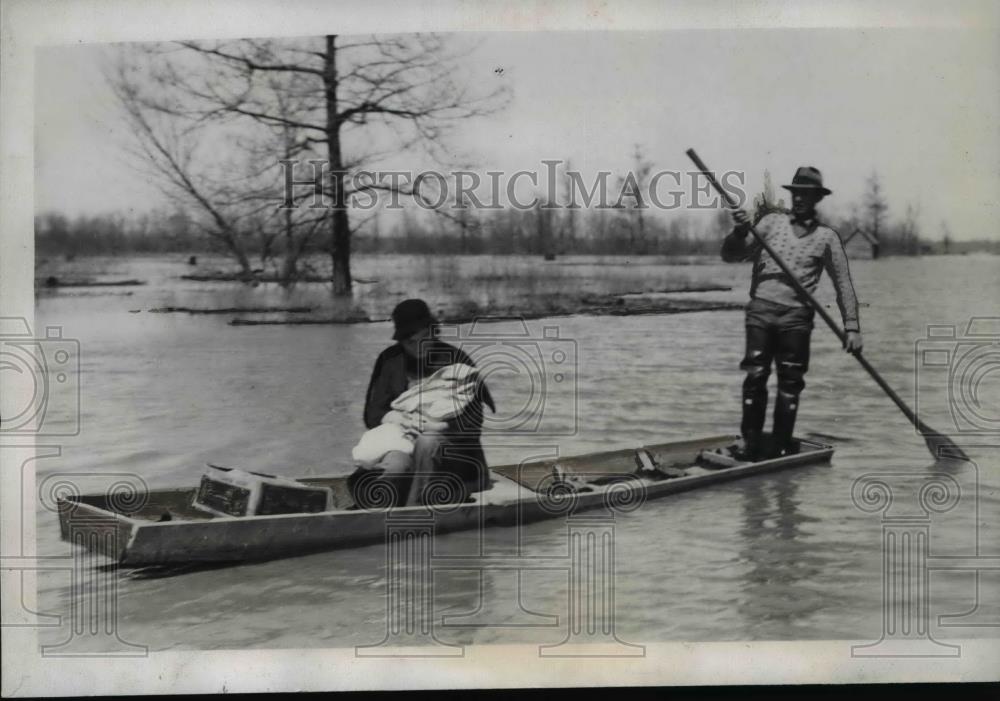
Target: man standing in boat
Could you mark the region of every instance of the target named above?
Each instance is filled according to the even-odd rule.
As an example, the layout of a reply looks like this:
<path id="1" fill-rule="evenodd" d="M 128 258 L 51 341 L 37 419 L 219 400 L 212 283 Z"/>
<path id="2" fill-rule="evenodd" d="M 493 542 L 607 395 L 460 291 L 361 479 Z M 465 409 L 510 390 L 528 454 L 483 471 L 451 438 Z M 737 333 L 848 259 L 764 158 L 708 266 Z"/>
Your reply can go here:
<path id="1" fill-rule="evenodd" d="M 735 228 L 725 239 L 720 253 L 725 262 L 754 261 L 749 303 L 745 311 L 746 349 L 740 368 L 746 372 L 742 393 L 742 443 L 735 452 L 738 459 L 753 461 L 762 458 L 762 437 L 767 411 L 767 383 L 773 361 L 777 371 L 777 394 L 774 407 L 772 445 L 774 456 L 794 452 L 793 430 L 809 359 L 814 310 L 808 301 L 801 297 L 777 264 L 755 238 L 748 240 L 751 224 L 746 210 L 734 210 Z M 851 279 L 847 257 L 839 234 L 817 218 L 816 204 L 832 191 L 823 186 L 821 172 L 805 165 L 796 171 L 791 184 L 782 186 L 791 192 L 792 211 L 767 213 L 756 225 L 756 230 L 786 263 L 806 290 L 813 293 L 825 268 L 833 281 L 846 335 L 845 350 L 858 353 L 862 348 L 857 300 Z"/>
<path id="2" fill-rule="evenodd" d="M 435 430 L 425 430 L 415 439 L 412 455 L 394 449 L 388 452 L 373 469 L 360 468 L 351 476 L 349 483 L 355 500 L 362 509 L 377 506 L 366 502 L 365 493 L 372 493 L 376 480 L 390 486 L 395 506 L 421 503 L 423 489 L 435 474 L 450 474 L 459 479 L 466 494 L 484 489 L 488 486 L 488 474 L 480 439 L 484 404 L 495 412 L 494 402 L 485 383 L 478 381 L 473 399 L 462 413 Z M 426 303 L 419 299 L 408 299 L 397 305 L 392 314 L 395 344 L 384 350 L 376 360 L 366 395 L 364 421 L 366 428 L 375 429 L 392 409 L 393 401 L 437 370 L 456 363 L 471 366 L 475 364 L 464 351 L 436 338 L 436 323 Z"/>

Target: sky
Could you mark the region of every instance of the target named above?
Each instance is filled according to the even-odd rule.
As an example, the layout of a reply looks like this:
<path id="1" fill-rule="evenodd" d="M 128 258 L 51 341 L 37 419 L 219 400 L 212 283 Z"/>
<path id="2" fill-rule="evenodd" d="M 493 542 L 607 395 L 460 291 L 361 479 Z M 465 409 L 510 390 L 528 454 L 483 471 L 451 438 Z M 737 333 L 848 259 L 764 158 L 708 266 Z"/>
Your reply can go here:
<path id="1" fill-rule="evenodd" d="M 798 165 L 819 167 L 833 195 L 823 204 L 838 214 L 861 200 L 868 176 L 878 171 L 893 217 L 901 217 L 907 205 L 918 207 L 922 235 L 938 239 L 945 220 L 954 239 L 1000 239 L 1000 43 L 994 28 L 786 29 L 481 33 L 473 37 L 475 47 L 464 65 L 471 79 L 489 86 L 504 82 L 512 96 L 503 112 L 460 124 L 449 141 L 454 153 L 484 169 L 542 171 L 542 159 L 567 158 L 583 172 L 628 169 L 636 143 L 657 170 L 689 170 L 685 149 L 694 147 L 713 170 L 745 170 L 750 192 L 760 191 L 764 169 L 770 170 L 776 186 L 789 181 Z M 36 211 L 60 211 L 72 215 L 119 211 L 145 211 L 163 202 L 156 188 L 131 166 L 121 147 L 126 134 L 100 70 L 101 46 L 80 45 L 39 49 L 36 58 Z"/>

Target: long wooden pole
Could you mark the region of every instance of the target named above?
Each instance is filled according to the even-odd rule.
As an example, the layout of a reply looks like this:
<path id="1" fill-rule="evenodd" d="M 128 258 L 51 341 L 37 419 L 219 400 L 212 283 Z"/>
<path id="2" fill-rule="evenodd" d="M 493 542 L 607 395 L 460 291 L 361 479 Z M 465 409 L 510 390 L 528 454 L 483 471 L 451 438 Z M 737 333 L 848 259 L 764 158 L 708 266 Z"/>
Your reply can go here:
<path id="1" fill-rule="evenodd" d="M 878 371 L 870 364 L 860 351 L 852 351 L 852 354 L 873 379 L 924 437 L 929 450 L 935 458 L 954 458 L 969 460 L 964 452 L 947 436 L 928 427 L 888 384 Z M 846 346 L 846 335 L 830 315 L 804 287 L 788 266 L 751 224 L 750 231 L 787 277 L 799 294 L 808 301 L 842 343 Z M 715 177 L 693 149 L 688 149 L 686 153 L 723 199 L 729 209 L 733 210 L 738 209 L 738 205 L 731 195 L 723 189 Z"/>

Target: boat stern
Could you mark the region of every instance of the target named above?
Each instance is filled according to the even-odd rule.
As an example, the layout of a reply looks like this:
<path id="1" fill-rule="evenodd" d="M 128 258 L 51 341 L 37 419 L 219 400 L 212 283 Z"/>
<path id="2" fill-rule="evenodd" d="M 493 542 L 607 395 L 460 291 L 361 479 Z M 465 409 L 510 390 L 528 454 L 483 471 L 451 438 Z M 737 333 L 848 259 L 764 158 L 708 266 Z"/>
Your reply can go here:
<path id="1" fill-rule="evenodd" d="M 104 497 L 87 495 L 58 500 L 59 518 L 61 539 L 90 551 L 100 553 L 119 562 L 123 560 L 138 523 L 126 515 L 111 511 L 106 504 L 100 503 Z"/>

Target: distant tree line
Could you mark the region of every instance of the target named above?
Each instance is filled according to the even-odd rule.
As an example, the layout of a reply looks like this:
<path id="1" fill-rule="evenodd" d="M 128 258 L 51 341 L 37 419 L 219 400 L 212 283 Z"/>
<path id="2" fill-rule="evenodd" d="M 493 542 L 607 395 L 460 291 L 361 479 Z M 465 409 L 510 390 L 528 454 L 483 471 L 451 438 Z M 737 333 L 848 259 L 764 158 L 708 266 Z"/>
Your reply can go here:
<path id="1" fill-rule="evenodd" d="M 722 238 L 733 227 L 729 213 L 721 209 L 696 215 L 683 211 L 657 216 L 634 200 L 621 207 L 605 209 L 548 208 L 543 202 L 530 209 L 458 209 L 439 216 L 415 208 L 403 210 L 395 224 L 379 226 L 379 218 L 371 217 L 355 229 L 353 248 L 358 253 L 537 255 L 551 257 L 567 255 L 716 255 Z M 36 249 L 40 255 L 95 255 L 174 252 L 181 253 L 214 252 L 229 255 L 228 247 L 216 237 L 205 235 L 202 220 L 180 208 L 134 215 L 110 214 L 70 218 L 58 213 L 44 213 L 36 217 Z M 942 222 L 941 240 L 922 237 L 918 224 L 919 208 L 907 204 L 902 217 L 893 220 L 877 174 L 872 174 L 862 201 L 851 207 L 846 215 L 831 217 L 830 222 L 845 238 L 859 227 L 878 239 L 881 255 L 915 255 L 998 248 L 953 243 L 946 223 Z M 283 221 L 248 219 L 241 226 L 240 241 L 250 268 L 271 269 L 281 274 L 287 260 Z M 748 205 L 755 222 L 770 212 L 787 210 L 784 200 L 776 196 L 769 172 L 764 173 L 764 189 Z M 322 236 L 296 238 L 296 258 L 328 251 L 328 245 Z M 650 170 L 636 148 L 635 157 L 639 174 Z"/>
<path id="2" fill-rule="evenodd" d="M 375 230 L 357 234 L 356 251 L 367 253 L 431 253 L 558 256 L 595 254 L 650 255 L 691 255 L 716 253 L 723 234 L 731 228 L 728 214 L 713 213 L 706 224 L 681 213 L 666 220 L 646 214 L 640 230 L 637 218 L 626 210 L 590 210 L 548 209 L 538 206 L 531 209 L 469 210 L 458 218 L 458 223 L 444 219 L 421 220 L 404 214 L 402 222 L 387 236 Z"/>
<path id="3" fill-rule="evenodd" d="M 82 255 L 123 255 L 139 253 L 190 252 L 209 251 L 211 242 L 192 226 L 190 219 L 182 212 L 156 211 L 130 216 L 115 213 L 70 217 L 52 211 L 35 216 L 35 242 L 36 254 L 41 256 L 58 255 L 71 256 Z"/>
<path id="4" fill-rule="evenodd" d="M 707 226 L 681 214 L 667 221 L 645 215 L 641 236 L 630 216 L 620 211 L 547 210 L 538 207 L 528 210 L 468 211 L 457 217 L 418 217 L 404 211 L 401 222 L 384 233 L 371 223 L 355 232 L 354 251 L 367 254 L 390 253 L 411 253 L 563 255 L 583 254 L 676 255 L 713 254 L 730 224 L 725 212 L 712 214 Z M 58 213 L 43 213 L 35 217 L 35 244 L 38 255 L 122 255 L 152 253 L 186 253 L 215 252 L 228 255 L 226 247 L 213 237 L 206 237 L 194 221 L 183 213 L 159 210 L 139 215 L 106 214 L 71 217 Z M 279 267 L 282 251 L 279 227 L 262 227 L 242 235 L 243 245 L 252 268 Z M 303 255 L 327 251 L 318 237 L 302 250 Z"/>

